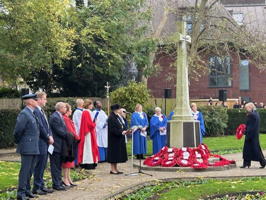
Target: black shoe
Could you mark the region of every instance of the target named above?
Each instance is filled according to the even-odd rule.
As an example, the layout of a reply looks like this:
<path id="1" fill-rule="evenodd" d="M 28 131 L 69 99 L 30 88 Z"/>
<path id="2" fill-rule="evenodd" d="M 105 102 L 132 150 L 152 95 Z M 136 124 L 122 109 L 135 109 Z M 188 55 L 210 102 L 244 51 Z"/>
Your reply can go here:
<path id="1" fill-rule="evenodd" d="M 124 173 L 120 171 L 116 172 L 119 174 L 123 174 Z"/>
<path id="2" fill-rule="evenodd" d="M 70 186 L 73 187 L 77 186 L 77 184 L 70 183 Z"/>
<path id="3" fill-rule="evenodd" d="M 247 168 L 245 167 L 250 168 L 250 165 L 244 165 L 239 168 Z"/>
<path id="4" fill-rule="evenodd" d="M 63 186 L 57 186 L 52 188 L 55 190 L 60 191 L 65 191 L 67 189 Z"/>
<path id="5" fill-rule="evenodd" d="M 29 200 L 29 198 L 25 196 L 17 196 L 17 200 Z"/>
<path id="6" fill-rule="evenodd" d="M 117 175 L 120 173 L 116 172 L 110 171 L 110 174 Z"/>
<path id="7" fill-rule="evenodd" d="M 260 166 L 262 167 L 258 167 L 261 169 L 265 168 L 265 165 Z"/>
<path id="8" fill-rule="evenodd" d="M 41 190 L 47 193 L 53 193 L 53 190 L 48 188 L 42 188 Z"/>
<path id="9" fill-rule="evenodd" d="M 48 193 L 40 189 L 38 189 L 36 190 L 31 191 L 33 192 L 33 194 L 41 195 L 45 195 Z"/>
<path id="10" fill-rule="evenodd" d="M 69 187 L 72 185 L 68 184 L 70 185 L 66 184 L 63 180 L 62 183 L 62 184 L 65 188 L 66 186 Z"/>
<path id="11" fill-rule="evenodd" d="M 34 198 L 38 197 L 31 192 L 27 193 L 26 192 L 26 196 L 30 198 Z"/>

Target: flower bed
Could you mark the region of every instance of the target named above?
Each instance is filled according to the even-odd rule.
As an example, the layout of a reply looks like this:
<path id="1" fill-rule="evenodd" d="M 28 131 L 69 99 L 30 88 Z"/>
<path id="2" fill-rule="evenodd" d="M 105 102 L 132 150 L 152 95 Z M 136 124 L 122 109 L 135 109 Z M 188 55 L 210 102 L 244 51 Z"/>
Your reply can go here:
<path id="1" fill-rule="evenodd" d="M 254 191 L 250 192 L 246 192 L 236 193 L 231 193 L 224 195 L 216 195 L 208 197 L 206 200 L 266 200 L 266 196 L 265 192 L 259 192 Z"/>

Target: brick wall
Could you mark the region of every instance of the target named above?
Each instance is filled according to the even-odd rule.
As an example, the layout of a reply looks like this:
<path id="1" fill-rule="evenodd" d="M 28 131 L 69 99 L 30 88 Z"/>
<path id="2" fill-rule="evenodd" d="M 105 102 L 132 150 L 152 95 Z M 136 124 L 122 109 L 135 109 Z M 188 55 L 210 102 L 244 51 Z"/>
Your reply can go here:
<path id="1" fill-rule="evenodd" d="M 259 70 L 252 64 L 250 64 L 249 69 L 249 73 L 250 89 L 246 91 L 240 91 L 239 86 L 239 61 L 237 56 L 232 55 L 232 86 L 223 88 L 210 88 L 209 85 L 208 74 L 204 75 L 197 80 L 190 79 L 190 99 L 208 99 L 209 97 L 218 98 L 219 90 L 223 89 L 227 90 L 227 98 L 238 98 L 239 96 L 246 97 L 250 97 L 253 101 L 266 103 L 266 71 Z M 154 75 L 148 79 L 148 87 L 151 91 L 154 97 L 161 98 L 164 94 L 164 88 L 172 88 L 172 97 L 175 97 L 175 67 L 170 67 L 174 62 L 175 60 L 169 56 L 161 53 L 155 61 L 161 65 L 161 71 Z M 169 75 L 172 75 L 171 79 L 170 80 Z"/>

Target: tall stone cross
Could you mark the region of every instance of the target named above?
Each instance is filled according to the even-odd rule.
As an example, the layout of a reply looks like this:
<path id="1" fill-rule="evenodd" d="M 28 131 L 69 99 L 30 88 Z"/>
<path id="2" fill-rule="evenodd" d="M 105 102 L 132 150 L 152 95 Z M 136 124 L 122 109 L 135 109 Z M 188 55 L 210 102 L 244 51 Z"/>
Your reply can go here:
<path id="1" fill-rule="evenodd" d="M 186 22 L 182 20 L 177 23 L 178 39 L 178 44 L 176 68 L 176 106 L 174 110 L 174 114 L 172 120 L 170 121 L 169 136 L 169 145 L 172 147 L 196 147 L 199 143 L 199 122 L 193 119 L 192 114 L 189 103 L 189 92 L 188 73 L 187 50 L 187 43 L 192 41 L 191 40 L 190 36 L 186 35 Z"/>
<path id="2" fill-rule="evenodd" d="M 178 37 L 178 44 L 177 59 L 176 68 L 177 66 L 176 75 L 176 106 L 174 110 L 173 120 L 192 120 L 192 116 L 190 107 L 189 102 L 189 89 L 188 72 L 187 51 L 187 43 L 191 43 L 191 39 L 189 35 L 186 35 L 186 22 L 182 20 L 183 21 L 178 21 L 177 28 L 178 32 L 179 30 Z"/>
<path id="3" fill-rule="evenodd" d="M 107 111 L 109 117 L 110 111 L 110 97 L 109 99 L 110 87 L 109 83 L 108 81 L 105 87 L 106 89 L 107 106 Z"/>

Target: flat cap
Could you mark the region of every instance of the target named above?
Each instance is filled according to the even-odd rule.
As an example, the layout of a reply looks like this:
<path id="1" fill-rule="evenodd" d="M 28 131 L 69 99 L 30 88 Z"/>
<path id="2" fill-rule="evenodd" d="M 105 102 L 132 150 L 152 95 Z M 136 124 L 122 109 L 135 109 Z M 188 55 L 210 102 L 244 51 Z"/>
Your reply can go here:
<path id="1" fill-rule="evenodd" d="M 118 104 L 115 104 L 111 106 L 111 109 L 112 111 L 120 109 L 122 107 Z"/>
<path id="2" fill-rule="evenodd" d="M 27 95 L 23 95 L 22 98 L 21 96 L 22 100 L 31 99 L 37 99 L 37 95 L 35 94 L 25 94 Z"/>

